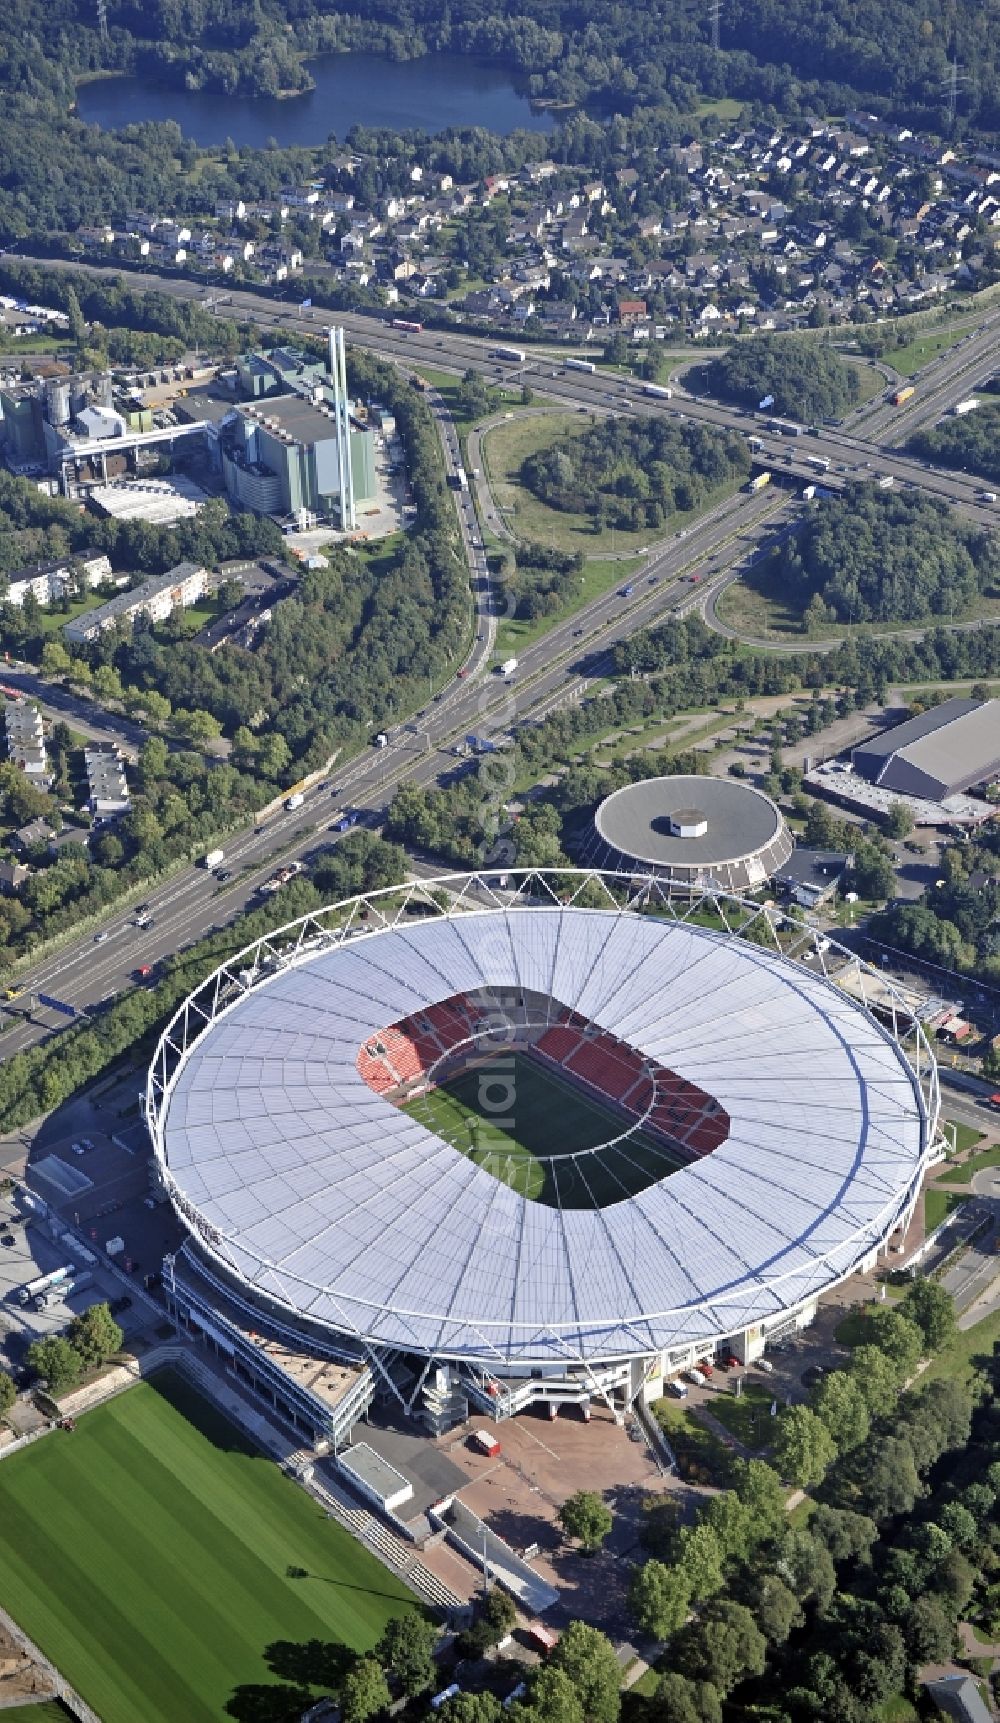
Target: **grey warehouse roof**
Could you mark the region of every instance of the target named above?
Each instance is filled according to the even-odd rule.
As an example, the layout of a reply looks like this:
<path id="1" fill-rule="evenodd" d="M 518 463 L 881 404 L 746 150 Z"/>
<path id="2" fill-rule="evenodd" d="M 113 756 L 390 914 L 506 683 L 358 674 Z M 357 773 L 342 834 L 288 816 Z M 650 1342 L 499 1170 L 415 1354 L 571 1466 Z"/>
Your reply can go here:
<path id="1" fill-rule="evenodd" d="M 861 744 L 853 753 L 854 770 L 876 784 L 904 795 L 913 795 L 934 801 L 942 800 L 1000 772 L 1000 700 L 980 701 L 955 697 Z"/>
<path id="2" fill-rule="evenodd" d="M 928 1119 L 910 1067 L 891 1037 L 833 984 L 766 949 L 677 920 L 555 905 L 478 911 L 392 926 L 297 960 L 238 998 L 192 1043 L 167 1092 L 159 1146 L 173 1198 L 205 1248 L 242 1281 L 293 1313 L 347 1335 L 425 1355 L 521 1364 L 644 1355 L 675 1343 L 731 1332 L 779 1313 L 842 1277 L 888 1231 L 912 1194 L 925 1154 Z M 730 1137 L 712 1154 L 610 1207 L 566 1210 L 524 1198 L 370 1089 L 355 1067 L 359 1049 L 376 1031 L 437 1000 L 488 985 L 521 987 L 553 996 L 714 1096 L 730 1115 Z"/>
<path id="3" fill-rule="evenodd" d="M 594 818 L 597 845 L 606 865 L 627 869 L 635 864 L 683 880 L 711 879 L 727 889 L 745 890 L 764 883 L 788 857 L 794 845 L 777 805 L 761 791 L 735 780 L 692 775 L 674 775 L 647 780 L 623 787 L 603 801 Z M 704 836 L 686 837 L 671 833 L 670 816 L 699 811 L 708 823 Z"/>

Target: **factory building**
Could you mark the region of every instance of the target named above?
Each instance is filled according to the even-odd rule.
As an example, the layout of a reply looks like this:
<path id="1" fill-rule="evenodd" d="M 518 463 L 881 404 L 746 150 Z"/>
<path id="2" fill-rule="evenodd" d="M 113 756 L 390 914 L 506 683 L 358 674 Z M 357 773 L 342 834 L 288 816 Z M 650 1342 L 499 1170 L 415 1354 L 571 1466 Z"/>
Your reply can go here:
<path id="1" fill-rule="evenodd" d="M 236 408 L 221 430 L 222 473 L 230 500 L 254 511 L 305 524 L 310 518 L 335 519 L 344 531 L 356 529 L 356 504 L 375 497 L 374 440 L 371 430 L 352 421 L 349 405 L 342 329 L 331 329 L 328 366 L 288 349 L 250 355 L 236 364 L 237 384 L 252 399 Z"/>
<path id="2" fill-rule="evenodd" d="M 1000 701 L 955 697 L 854 748 L 852 759 L 854 772 L 869 783 L 902 797 L 917 797 L 932 803 L 946 803 L 948 799 L 1000 775 Z"/>

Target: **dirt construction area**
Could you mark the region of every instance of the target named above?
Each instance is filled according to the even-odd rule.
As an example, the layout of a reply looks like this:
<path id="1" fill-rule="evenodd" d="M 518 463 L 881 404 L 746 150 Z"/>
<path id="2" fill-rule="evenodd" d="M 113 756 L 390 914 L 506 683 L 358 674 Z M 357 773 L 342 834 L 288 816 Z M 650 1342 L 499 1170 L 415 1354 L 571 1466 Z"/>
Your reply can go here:
<path id="1" fill-rule="evenodd" d="M 575 1408 L 566 1408 L 554 1422 L 544 1413 L 528 1411 L 496 1427 L 478 1417 L 444 1440 L 448 1457 L 469 1479 L 458 1492 L 462 1501 L 520 1554 L 536 1545 L 538 1553 L 531 1556 L 531 1566 L 560 1592 L 559 1602 L 545 1617 L 556 1626 L 579 1616 L 615 1638 L 627 1637 L 631 1627 L 625 1601 L 632 1559 L 636 1558 L 644 1497 L 685 1488 L 663 1474 L 645 1440 L 633 1440 L 604 1407 L 594 1405 L 589 1425 Z M 580 1488 L 599 1492 L 615 1516 L 613 1529 L 603 1551 L 588 1557 L 564 1540 L 557 1518 L 559 1506 Z M 472 1448 L 469 1433 L 479 1425 L 499 1437 L 502 1454 L 492 1459 Z"/>

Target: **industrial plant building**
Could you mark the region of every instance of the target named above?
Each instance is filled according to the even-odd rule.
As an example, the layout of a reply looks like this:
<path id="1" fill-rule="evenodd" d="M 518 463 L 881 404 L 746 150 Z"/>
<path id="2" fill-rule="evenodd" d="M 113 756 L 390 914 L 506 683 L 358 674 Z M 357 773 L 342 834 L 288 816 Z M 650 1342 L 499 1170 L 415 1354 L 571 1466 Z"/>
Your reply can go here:
<path id="1" fill-rule="evenodd" d="M 374 440 L 370 429 L 353 419 L 348 398 L 342 329 L 331 329 L 328 367 L 294 350 L 279 348 L 268 354 L 251 354 L 236 365 L 236 385 L 252 399 L 238 406 L 222 426 L 220 438 L 224 483 L 232 501 L 252 511 L 291 519 L 303 526 L 316 519 L 333 520 L 345 531 L 356 530 L 356 503 L 375 497 Z"/>
<path id="2" fill-rule="evenodd" d="M 186 450 L 205 474 L 220 478 L 232 503 L 301 528 L 326 520 L 351 533 L 357 529 L 356 505 L 376 498 L 375 433 L 363 412 L 353 412 L 348 391 L 343 329 L 331 327 L 326 361 L 286 346 L 246 355 L 208 388 L 180 389 L 174 398 L 150 405 L 141 389 L 115 383 L 110 373 L 55 376 L 0 384 L 0 445 L 7 466 L 18 474 L 49 478 L 65 496 L 88 495 L 102 511 L 124 519 L 136 516 L 165 524 L 191 516 L 205 499 L 203 490 L 151 484 L 148 471 L 165 455 L 171 463 Z"/>

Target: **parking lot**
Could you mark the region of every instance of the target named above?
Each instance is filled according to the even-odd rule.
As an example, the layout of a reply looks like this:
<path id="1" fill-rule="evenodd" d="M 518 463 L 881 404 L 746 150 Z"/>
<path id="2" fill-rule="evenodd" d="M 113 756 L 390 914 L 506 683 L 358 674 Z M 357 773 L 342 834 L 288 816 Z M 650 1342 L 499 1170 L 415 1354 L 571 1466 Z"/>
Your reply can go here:
<path id="1" fill-rule="evenodd" d="M 116 1319 L 128 1334 L 149 1318 L 145 1309 L 139 1310 L 117 1274 L 95 1253 L 68 1237 L 59 1222 L 45 1221 L 26 1210 L 22 1197 L 0 1197 L 0 1366 L 11 1374 L 20 1389 L 26 1386 L 29 1378 L 24 1355 L 33 1341 L 62 1332 L 73 1318 L 94 1304 L 105 1300 L 115 1308 Z M 62 1268 L 73 1271 L 65 1277 L 67 1286 L 77 1285 L 67 1296 L 61 1295 L 57 1285 L 49 1289 L 43 1308 L 36 1308 L 34 1300 L 22 1303 L 19 1294 L 31 1283 Z"/>

